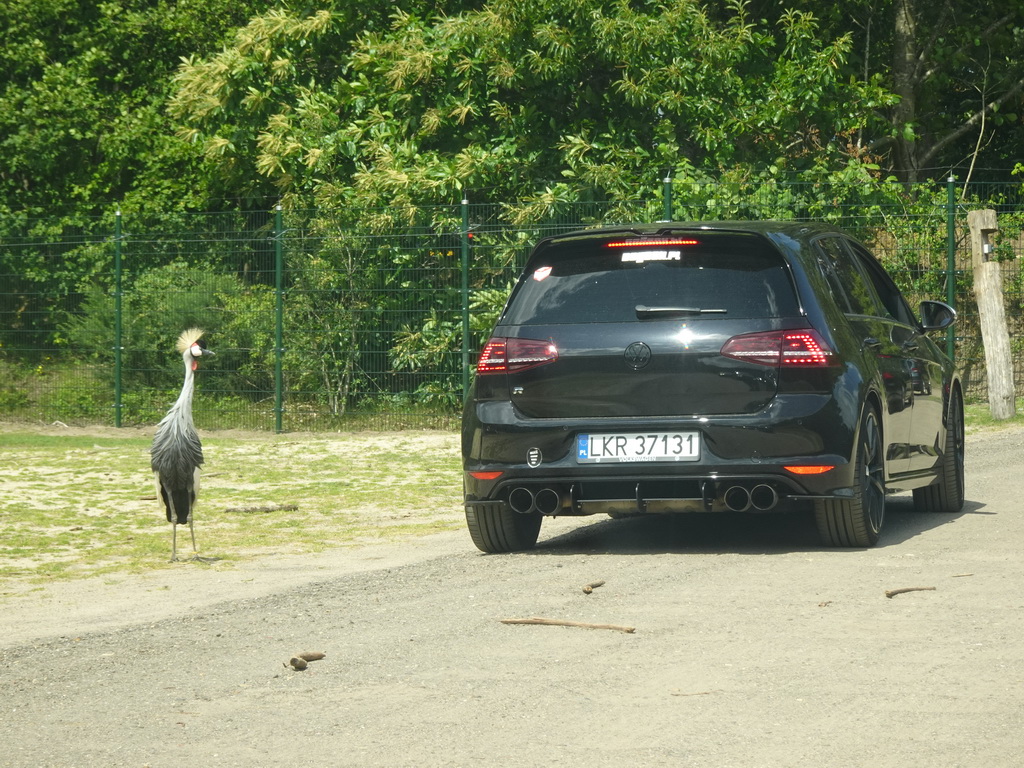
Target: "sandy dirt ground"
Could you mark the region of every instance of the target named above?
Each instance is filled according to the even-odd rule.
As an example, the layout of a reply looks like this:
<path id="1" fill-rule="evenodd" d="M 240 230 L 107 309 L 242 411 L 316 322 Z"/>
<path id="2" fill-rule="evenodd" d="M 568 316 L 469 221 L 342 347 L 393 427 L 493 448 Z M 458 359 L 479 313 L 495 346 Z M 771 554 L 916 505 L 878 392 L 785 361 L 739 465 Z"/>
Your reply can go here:
<path id="1" fill-rule="evenodd" d="M 798 516 L 698 516 L 546 521 L 534 552 L 499 556 L 481 555 L 462 532 L 301 557 L 271 557 L 225 570 L 193 563 L 148 575 L 60 583 L 0 600 L 0 766 L 773 766 L 971 767 L 1020 766 L 1024 741 L 1024 570 L 1021 563 L 1024 429 L 969 435 L 967 504 L 960 515 L 917 514 L 906 497 L 891 498 L 881 545 L 871 550 L 826 550 L 817 545 L 812 520 Z M 612 625 L 635 631 L 502 623 L 531 616 Z M 327 654 L 301 672 L 285 665 L 301 650 Z M 583 586 L 604 581 L 588 595 Z"/>

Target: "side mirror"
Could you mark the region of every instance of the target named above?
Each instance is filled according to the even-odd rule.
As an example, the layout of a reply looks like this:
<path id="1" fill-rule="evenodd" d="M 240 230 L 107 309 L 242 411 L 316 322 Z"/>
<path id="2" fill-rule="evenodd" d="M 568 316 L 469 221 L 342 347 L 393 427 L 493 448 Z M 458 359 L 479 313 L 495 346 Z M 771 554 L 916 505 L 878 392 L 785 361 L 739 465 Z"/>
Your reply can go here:
<path id="1" fill-rule="evenodd" d="M 926 332 L 944 330 L 955 322 L 957 315 L 955 310 L 950 306 L 942 302 L 929 300 L 921 302 L 920 307 L 922 329 Z"/>

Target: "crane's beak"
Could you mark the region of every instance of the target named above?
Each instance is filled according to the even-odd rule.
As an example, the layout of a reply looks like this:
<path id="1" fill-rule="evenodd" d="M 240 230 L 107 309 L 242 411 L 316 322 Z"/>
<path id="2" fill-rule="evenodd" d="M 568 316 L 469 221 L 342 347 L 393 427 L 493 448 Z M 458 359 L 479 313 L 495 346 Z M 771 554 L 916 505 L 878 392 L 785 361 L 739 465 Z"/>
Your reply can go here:
<path id="1" fill-rule="evenodd" d="M 192 345 L 191 350 L 192 357 L 195 359 L 204 356 L 215 356 L 215 353 L 211 350 L 204 347 L 197 343 Z"/>

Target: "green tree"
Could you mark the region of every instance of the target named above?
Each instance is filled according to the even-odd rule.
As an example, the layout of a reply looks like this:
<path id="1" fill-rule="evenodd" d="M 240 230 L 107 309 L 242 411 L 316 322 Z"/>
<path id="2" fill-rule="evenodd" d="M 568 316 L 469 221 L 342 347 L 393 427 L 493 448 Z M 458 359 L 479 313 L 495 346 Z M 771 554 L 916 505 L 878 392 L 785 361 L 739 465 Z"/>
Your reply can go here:
<path id="1" fill-rule="evenodd" d="M 241 173 L 248 185 L 270 180 L 290 200 L 324 204 L 407 205 L 456 197 L 466 186 L 508 199 L 550 195 L 560 198 L 582 188 L 599 197 L 635 196 L 639 179 L 653 183 L 664 171 L 717 173 L 740 168 L 748 174 L 770 166 L 781 172 L 841 169 L 849 162 L 849 138 L 870 121 L 870 107 L 892 102 L 875 77 L 864 83 L 841 76 L 852 43 L 849 35 L 824 38 L 812 14 L 792 11 L 773 27 L 750 18 L 747 1 L 732 0 L 715 16 L 694 0 L 664 3 L 615 0 L 492 0 L 484 6 L 448 16 L 395 11 L 389 28 L 367 30 L 346 48 L 348 18 L 328 10 L 304 17 L 278 12 L 253 20 L 230 48 L 208 60 L 193 59 L 180 71 L 172 108 L 185 137 L 204 146 L 207 158 L 222 174 Z"/>
<path id="2" fill-rule="evenodd" d="M 756 10 L 771 21 L 797 8 L 808 8 L 820 16 L 829 34 L 849 34 L 853 44 L 843 69 L 844 76 L 867 80 L 877 76 L 899 98 L 895 103 L 874 105 L 885 131 L 867 132 L 857 138 L 860 151 L 875 158 L 905 182 L 944 177 L 954 171 L 961 179 L 1008 180 L 1024 138 L 1024 3 L 966 3 L 959 0 L 855 0 L 827 5 L 813 0 L 760 0 Z"/>
<path id="3" fill-rule="evenodd" d="M 201 51 L 187 58 L 175 78 L 175 90 L 168 109 L 178 122 L 178 137 L 200 149 L 213 179 L 236 197 L 266 205 L 279 197 L 296 204 L 312 201 L 308 192 L 320 182 L 346 181 L 355 169 L 354 154 L 342 134 L 344 111 L 359 111 L 364 102 L 359 87 L 350 87 L 346 77 L 361 36 L 371 36 L 388 26 L 388 16 L 396 11 L 393 2 L 356 3 L 333 2 L 319 9 L 278 7 L 256 15 L 235 31 L 226 47 L 210 56 Z M 441 12 L 434 0 L 419 0 L 402 6 L 435 19 Z M 451 12 L 473 3 L 446 2 L 445 10 Z"/>
<path id="4" fill-rule="evenodd" d="M 0 5 L 0 29 L 5 30 L 0 59 L 5 76 L 0 83 L 0 212 L 77 216 L 121 205 L 127 208 L 160 207 L 167 211 L 209 204 L 195 150 L 176 139 L 164 108 L 172 76 L 184 55 L 209 53 L 249 14 L 263 9 L 270 0 L 210 0 L 201 3 L 160 0 L 9 0 Z"/>

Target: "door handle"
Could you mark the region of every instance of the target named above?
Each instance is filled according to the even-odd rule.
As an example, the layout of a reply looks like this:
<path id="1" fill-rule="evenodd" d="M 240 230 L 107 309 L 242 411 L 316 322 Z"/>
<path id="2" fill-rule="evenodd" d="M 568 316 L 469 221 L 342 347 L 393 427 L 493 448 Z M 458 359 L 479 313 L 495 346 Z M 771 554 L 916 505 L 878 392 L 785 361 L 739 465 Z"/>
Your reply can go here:
<path id="1" fill-rule="evenodd" d="M 882 345 L 880 340 L 876 338 L 872 337 L 868 337 L 863 340 L 862 348 L 870 348 L 875 350 L 880 349 Z"/>

